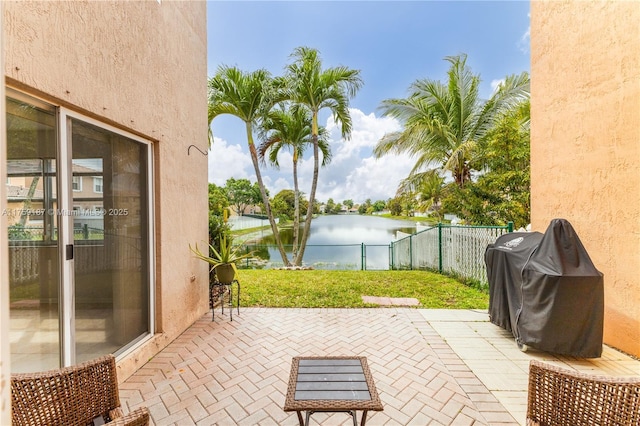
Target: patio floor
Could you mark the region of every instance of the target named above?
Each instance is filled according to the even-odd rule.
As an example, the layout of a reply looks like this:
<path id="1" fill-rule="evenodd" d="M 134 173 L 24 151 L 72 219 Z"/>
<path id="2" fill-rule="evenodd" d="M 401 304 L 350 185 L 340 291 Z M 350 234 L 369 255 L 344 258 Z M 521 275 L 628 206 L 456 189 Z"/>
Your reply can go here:
<path id="1" fill-rule="evenodd" d="M 296 414 L 283 412 L 292 356 L 365 355 L 384 406 L 383 412 L 369 412 L 367 425 L 524 425 L 528 363 L 533 358 L 595 374 L 640 375 L 640 362 L 606 346 L 600 359 L 583 359 L 553 355 L 533 350 L 522 352 L 517 349 L 511 334 L 490 323 L 486 312 L 469 310 L 437 310 L 390 307 L 367 309 L 296 309 L 242 308 L 239 316 L 235 311 L 232 322 L 216 308 L 216 321 L 212 322 L 209 312 L 120 386 L 120 398 L 127 412 L 142 404 L 149 407 L 154 425 L 298 425 Z M 351 424 L 350 417 L 342 413 L 314 413 L 310 424 L 330 426 Z"/>

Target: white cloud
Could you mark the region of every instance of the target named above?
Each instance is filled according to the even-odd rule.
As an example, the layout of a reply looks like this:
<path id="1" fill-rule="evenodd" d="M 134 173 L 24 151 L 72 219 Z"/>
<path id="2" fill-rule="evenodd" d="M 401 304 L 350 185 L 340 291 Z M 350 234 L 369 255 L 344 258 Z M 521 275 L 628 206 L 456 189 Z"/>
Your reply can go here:
<path id="1" fill-rule="evenodd" d="M 326 125 L 327 129 L 331 130 L 331 135 L 334 142 L 332 147 L 334 150 L 334 160 L 342 161 L 341 159 L 351 157 L 354 153 L 366 148 L 373 148 L 384 134 L 393 131 L 399 130 L 400 126 L 396 119 L 385 117 L 376 117 L 374 113 L 366 115 L 361 111 L 357 109 L 350 109 L 352 121 L 352 130 L 350 140 L 345 141 L 340 138 L 340 133 L 333 120 L 333 117 L 329 117 Z"/>
<path id="2" fill-rule="evenodd" d="M 273 185 L 269 185 L 269 192 L 270 198 L 274 196 L 283 190 L 293 190 L 293 185 L 288 180 L 283 177 L 281 177 L 277 179 Z"/>
<path id="3" fill-rule="evenodd" d="M 389 154 L 381 158 L 377 159 L 373 157 L 363 158 L 361 165 L 352 171 L 347 178 L 347 186 L 353 189 L 354 194 L 351 198 L 360 202 L 365 201 L 368 197 L 373 201 L 382 200 L 387 200 L 395 195 L 399 182 L 406 177 L 415 163 L 408 155 L 393 155 Z"/>
<path id="4" fill-rule="evenodd" d="M 376 117 L 374 113 L 366 114 L 357 109 L 351 109 L 352 125 L 351 139 L 347 141 L 339 139 L 339 132 L 331 116 L 327 121 L 326 127 L 331 133 L 332 162 L 326 167 L 320 169 L 316 199 L 324 202 L 331 198 L 336 202 L 341 202 L 347 199 L 351 199 L 358 203 L 364 201 L 369 197 L 372 201 L 385 200 L 394 196 L 400 180 L 407 176 L 409 170 L 412 165 L 407 166 L 408 159 L 404 156 L 388 155 L 378 160 L 374 159 L 371 153 L 373 148 L 382 137 L 387 133 L 400 130 L 400 126 L 396 119 L 385 117 Z M 300 183 L 305 189 L 305 193 L 309 194 L 313 167 L 313 158 L 307 158 L 300 164 L 301 176 Z"/>
<path id="5" fill-rule="evenodd" d="M 245 148 L 238 144 L 230 145 L 226 140 L 214 137 L 214 143 L 208 153 L 208 181 L 224 187 L 225 181 L 231 177 L 238 178 L 246 178 L 254 182 L 256 181 L 255 173 L 251 159 Z"/>
<path id="6" fill-rule="evenodd" d="M 530 49 L 530 25 L 521 37 L 517 44 L 517 47 L 525 54 L 529 53 Z M 528 16 L 530 20 L 530 12 Z"/>

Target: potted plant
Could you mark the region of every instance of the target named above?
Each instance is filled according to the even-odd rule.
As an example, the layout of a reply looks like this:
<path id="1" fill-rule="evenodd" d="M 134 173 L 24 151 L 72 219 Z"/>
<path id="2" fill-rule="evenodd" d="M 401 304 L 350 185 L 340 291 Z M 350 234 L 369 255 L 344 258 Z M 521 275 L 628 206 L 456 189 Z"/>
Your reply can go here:
<path id="1" fill-rule="evenodd" d="M 214 270 L 218 280 L 222 283 L 231 283 L 235 278 L 237 271 L 236 262 L 251 256 L 253 252 L 245 253 L 240 253 L 240 247 L 232 247 L 232 240 L 227 241 L 226 235 L 220 239 L 220 249 L 218 250 L 210 244 L 209 245 L 211 256 L 203 254 L 198 248 L 197 243 L 195 248 L 189 247 L 196 257 L 210 264 L 212 268 L 209 270 Z"/>

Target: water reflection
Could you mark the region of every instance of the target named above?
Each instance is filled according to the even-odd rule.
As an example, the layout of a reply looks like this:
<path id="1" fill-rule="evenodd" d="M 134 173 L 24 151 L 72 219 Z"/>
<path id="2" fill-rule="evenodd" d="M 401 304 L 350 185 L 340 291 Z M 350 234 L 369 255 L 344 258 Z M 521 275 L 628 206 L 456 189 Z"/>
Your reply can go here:
<path id="1" fill-rule="evenodd" d="M 373 216 L 349 215 L 330 215 L 317 217 L 312 221 L 311 230 L 304 258 L 304 264 L 319 269 L 361 269 L 364 261 L 365 269 L 389 269 L 389 245 L 394 239 L 397 231 L 411 233 L 415 232 L 415 223 Z M 257 246 L 252 246 L 251 250 L 257 250 L 261 258 L 267 261 L 267 267 L 282 266 L 282 260 L 278 250 L 274 245 L 274 237 L 270 235 L 264 237 L 259 241 Z M 279 233 L 289 257 L 291 259 L 291 246 L 293 239 L 293 229 L 284 229 Z"/>

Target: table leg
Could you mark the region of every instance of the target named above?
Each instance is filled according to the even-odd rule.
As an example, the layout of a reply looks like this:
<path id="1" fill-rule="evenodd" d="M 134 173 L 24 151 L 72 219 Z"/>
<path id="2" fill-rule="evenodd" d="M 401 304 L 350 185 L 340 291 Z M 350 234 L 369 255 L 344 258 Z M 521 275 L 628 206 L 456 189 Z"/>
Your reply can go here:
<path id="1" fill-rule="evenodd" d="M 365 426 L 366 424 L 367 410 L 364 410 L 362 416 L 361 422 L 361 426 Z"/>
<path id="2" fill-rule="evenodd" d="M 233 295 L 232 284 L 234 283 L 230 283 L 229 286 L 229 303 L 230 317 L 230 321 L 233 321 L 233 314 L 232 310 L 233 306 Z"/>
<path id="3" fill-rule="evenodd" d="M 238 289 L 237 298 L 237 312 L 239 316 L 240 300 L 240 284 L 238 280 L 236 280 L 237 285 Z"/>
<path id="4" fill-rule="evenodd" d="M 302 416 L 300 411 L 296 411 L 299 422 L 299 424 L 300 426 L 304 426 L 304 424 Z"/>
<path id="5" fill-rule="evenodd" d="M 216 287 L 214 283 L 210 281 L 209 286 L 209 304 L 211 308 L 212 312 L 212 323 L 215 319 L 215 302 L 213 294 L 213 292 Z"/>
<path id="6" fill-rule="evenodd" d="M 221 310 L 221 315 L 224 315 L 224 302 L 225 304 L 224 297 L 225 287 L 222 283 L 220 286 L 220 297 L 219 295 Z"/>

